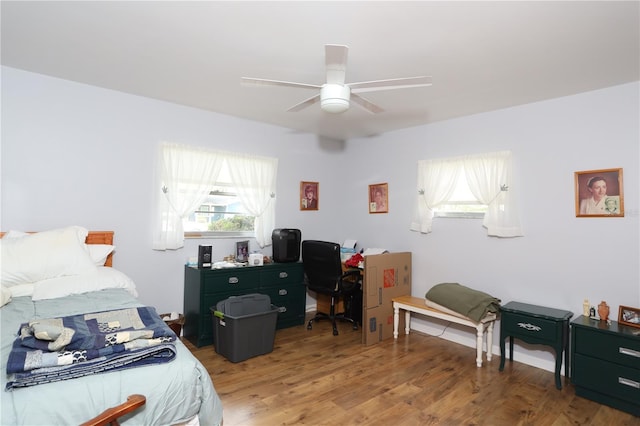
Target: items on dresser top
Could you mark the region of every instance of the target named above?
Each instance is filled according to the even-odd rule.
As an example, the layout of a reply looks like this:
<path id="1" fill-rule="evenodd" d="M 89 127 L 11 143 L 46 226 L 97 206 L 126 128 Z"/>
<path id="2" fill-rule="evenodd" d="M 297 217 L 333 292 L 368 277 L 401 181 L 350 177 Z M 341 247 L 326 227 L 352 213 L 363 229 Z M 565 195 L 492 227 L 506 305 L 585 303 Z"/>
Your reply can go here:
<path id="1" fill-rule="evenodd" d="M 510 360 L 513 361 L 513 339 L 517 338 L 531 344 L 538 344 L 553 347 L 556 356 L 555 371 L 555 381 L 557 389 L 562 389 L 560 374 L 562 364 L 563 352 L 565 359 L 565 376 L 569 377 L 570 366 L 568 357 L 569 333 L 569 320 L 573 316 L 573 312 L 512 301 L 501 307 L 500 341 L 501 359 L 499 370 L 503 372 L 505 361 L 505 339 L 509 336 Z"/>
<path id="2" fill-rule="evenodd" d="M 571 324 L 571 339 L 572 369 L 571 380 L 575 388 L 576 395 L 581 396 L 632 414 L 640 417 L 640 329 L 628 326 L 615 321 L 600 321 L 583 316 L 579 316 Z"/>

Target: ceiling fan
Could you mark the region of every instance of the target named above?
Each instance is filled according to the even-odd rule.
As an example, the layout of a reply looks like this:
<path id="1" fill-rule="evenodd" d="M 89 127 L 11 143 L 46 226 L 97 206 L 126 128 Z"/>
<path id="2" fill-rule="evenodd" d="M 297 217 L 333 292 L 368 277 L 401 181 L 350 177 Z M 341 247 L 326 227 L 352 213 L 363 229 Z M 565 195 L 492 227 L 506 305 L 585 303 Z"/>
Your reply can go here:
<path id="1" fill-rule="evenodd" d="M 346 68 L 348 47 L 343 45 L 325 45 L 326 73 L 326 84 L 319 85 L 246 77 L 242 77 L 242 84 L 256 86 L 280 86 L 313 89 L 320 89 L 319 93 L 291 107 L 286 111 L 299 111 L 320 101 L 321 110 L 332 113 L 341 113 L 349 109 L 351 100 L 370 113 L 379 113 L 385 110 L 359 95 L 359 93 L 416 87 L 431 86 L 431 76 L 422 76 L 350 83 L 345 83 Z"/>

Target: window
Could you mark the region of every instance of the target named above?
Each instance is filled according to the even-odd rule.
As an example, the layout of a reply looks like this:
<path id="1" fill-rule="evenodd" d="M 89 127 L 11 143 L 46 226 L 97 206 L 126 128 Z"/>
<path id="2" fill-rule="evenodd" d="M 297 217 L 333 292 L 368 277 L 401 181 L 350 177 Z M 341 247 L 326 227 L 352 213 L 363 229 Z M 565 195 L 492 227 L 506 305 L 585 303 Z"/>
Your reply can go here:
<path id="1" fill-rule="evenodd" d="M 159 146 L 156 168 L 157 183 L 155 218 L 153 240 L 153 250 L 179 249 L 184 246 L 184 234 L 195 233 L 202 235 L 249 236 L 254 237 L 261 248 L 271 243 L 271 232 L 275 225 L 275 192 L 278 160 L 274 158 L 227 152 L 177 144 L 164 143 Z"/>
<path id="2" fill-rule="evenodd" d="M 235 188 L 230 186 L 218 186 L 214 188 L 195 211 L 183 218 L 183 225 L 185 236 L 201 235 L 234 237 L 237 236 L 253 236 L 255 216 L 249 214 L 239 198 Z"/>
<path id="3" fill-rule="evenodd" d="M 487 228 L 488 235 L 500 237 L 509 237 L 522 236 L 512 185 L 511 151 L 497 152 L 459 157 L 418 161 L 417 193 L 413 217 L 410 226 L 411 230 L 423 233 L 431 233 L 435 214 L 462 217 L 483 217 L 482 225 Z"/>
<path id="4" fill-rule="evenodd" d="M 482 218 L 487 210 L 487 205 L 480 202 L 473 194 L 469 187 L 463 167 L 461 163 L 461 169 L 457 179 L 453 193 L 447 201 L 434 207 L 434 217 L 465 218 Z"/>
<path id="5" fill-rule="evenodd" d="M 183 227 L 186 237 L 202 236 L 223 237 L 253 236 L 255 217 L 248 212 L 238 195 L 238 191 L 232 182 L 227 164 L 223 163 L 215 183 L 208 195 L 195 210 L 183 218 Z"/>

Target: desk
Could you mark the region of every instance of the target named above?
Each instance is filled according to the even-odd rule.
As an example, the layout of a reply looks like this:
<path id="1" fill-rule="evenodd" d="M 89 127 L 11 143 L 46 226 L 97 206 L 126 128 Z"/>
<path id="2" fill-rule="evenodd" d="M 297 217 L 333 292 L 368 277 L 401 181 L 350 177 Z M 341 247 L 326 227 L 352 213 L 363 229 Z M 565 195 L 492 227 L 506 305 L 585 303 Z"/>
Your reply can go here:
<path id="1" fill-rule="evenodd" d="M 400 309 L 405 310 L 405 334 L 409 335 L 410 329 L 410 314 L 413 312 L 471 327 L 476 330 L 476 354 L 477 352 L 476 363 L 477 367 L 482 367 L 483 337 L 486 330 L 487 337 L 487 362 L 492 360 L 493 331 L 494 323 L 496 319 L 496 315 L 492 313 L 487 314 L 480 322 L 475 322 L 468 318 L 457 316 L 428 307 L 425 303 L 425 299 L 411 296 L 401 296 L 392 299 L 394 311 L 394 328 L 393 333 L 394 339 L 398 339 L 398 332 L 400 316 L 399 313 Z"/>
<path id="2" fill-rule="evenodd" d="M 514 337 L 531 344 L 537 344 L 550 346 L 554 349 L 556 357 L 555 372 L 555 383 L 557 389 L 562 389 L 560 375 L 563 353 L 565 358 L 565 376 L 569 378 L 569 361 L 568 357 L 569 347 L 569 321 L 573 313 L 568 311 L 516 302 L 510 302 L 501 307 L 500 345 L 501 357 L 499 371 L 503 371 L 505 362 L 505 338 L 510 337 L 510 360 L 513 361 L 513 341 Z"/>
<path id="3" fill-rule="evenodd" d="M 392 298 L 411 294 L 411 252 L 399 252 L 365 256 L 364 265 L 362 272 L 363 289 L 362 296 L 362 344 L 371 345 L 392 337 L 393 325 L 393 313 Z M 320 307 L 328 310 L 330 299 L 317 297 L 318 310 L 322 311 Z M 345 310 L 337 307 L 336 312 Z"/>

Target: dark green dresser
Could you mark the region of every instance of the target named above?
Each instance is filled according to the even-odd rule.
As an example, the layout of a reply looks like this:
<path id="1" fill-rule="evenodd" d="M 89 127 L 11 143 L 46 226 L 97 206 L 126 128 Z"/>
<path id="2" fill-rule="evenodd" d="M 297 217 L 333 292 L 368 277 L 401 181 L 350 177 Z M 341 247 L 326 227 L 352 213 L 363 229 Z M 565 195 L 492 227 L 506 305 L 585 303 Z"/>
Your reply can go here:
<path id="1" fill-rule="evenodd" d="M 183 335 L 194 344 L 199 347 L 213 343 L 213 324 L 210 309 L 219 302 L 229 297 L 255 293 L 268 294 L 271 299 L 271 303 L 279 307 L 276 329 L 304 324 L 306 297 L 306 288 L 304 284 L 304 272 L 302 262 L 294 263 L 275 263 L 262 266 L 232 268 L 222 269 L 199 269 L 185 265 L 184 298 L 184 307 L 185 323 L 183 327 Z"/>
<path id="2" fill-rule="evenodd" d="M 640 417 L 640 329 L 623 325 L 613 321 L 608 322 L 591 319 L 581 315 L 571 323 L 572 372 L 571 380 L 575 388 L 576 395 L 584 397 L 632 414 Z"/>

